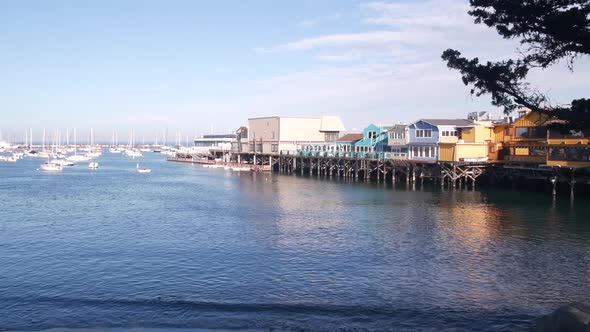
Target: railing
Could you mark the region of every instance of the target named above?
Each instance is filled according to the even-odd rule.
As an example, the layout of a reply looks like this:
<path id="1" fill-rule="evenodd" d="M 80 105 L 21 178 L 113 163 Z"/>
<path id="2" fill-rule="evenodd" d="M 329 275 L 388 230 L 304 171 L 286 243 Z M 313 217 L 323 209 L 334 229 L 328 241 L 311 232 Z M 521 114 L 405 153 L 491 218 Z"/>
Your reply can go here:
<path id="1" fill-rule="evenodd" d="M 407 153 L 393 152 L 386 152 L 384 155 L 385 159 L 403 160 L 408 159 L 408 155 Z"/>
<path id="2" fill-rule="evenodd" d="M 294 155 L 298 156 L 307 157 L 324 157 L 347 158 L 356 158 L 379 159 L 407 159 L 407 154 L 405 153 L 374 152 L 360 152 L 322 151 L 297 151 Z"/>
<path id="3" fill-rule="evenodd" d="M 548 157 L 544 156 L 540 156 L 520 155 L 508 155 L 510 156 L 505 156 L 504 160 L 512 162 L 518 162 L 537 163 L 544 163 Z"/>

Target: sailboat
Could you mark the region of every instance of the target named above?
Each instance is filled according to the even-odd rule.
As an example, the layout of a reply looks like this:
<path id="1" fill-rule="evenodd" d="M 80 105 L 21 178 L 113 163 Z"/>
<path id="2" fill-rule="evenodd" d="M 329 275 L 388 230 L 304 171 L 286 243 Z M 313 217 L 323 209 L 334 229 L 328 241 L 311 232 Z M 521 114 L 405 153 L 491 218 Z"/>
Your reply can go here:
<path id="1" fill-rule="evenodd" d="M 97 169 L 99 168 L 99 164 L 97 162 L 93 161 L 89 163 L 88 168 L 93 169 Z"/>
<path id="2" fill-rule="evenodd" d="M 48 159 L 49 160 L 45 163 L 41 164 L 39 169 L 42 171 L 51 172 L 55 172 L 62 171 L 63 169 L 63 165 L 56 159 L 51 161 Z M 52 145 L 52 153 L 54 149 Z"/>
<path id="3" fill-rule="evenodd" d="M 66 158 L 67 161 L 76 162 L 83 162 L 91 160 L 91 158 L 85 155 L 78 155 L 77 152 L 77 132 L 75 127 L 74 130 L 74 146 L 75 150 L 74 151 L 74 155 L 70 156 Z"/>
<path id="4" fill-rule="evenodd" d="M 95 141 L 95 137 L 94 133 L 93 128 L 91 128 L 90 135 L 90 146 L 89 150 L 86 154 L 87 157 L 94 158 L 101 156 L 102 154 L 100 147 L 97 147 Z"/>
<path id="5" fill-rule="evenodd" d="M 139 163 L 136 165 L 136 169 L 137 173 L 150 173 L 151 171 L 151 169 L 145 168 L 146 167 L 140 168 Z"/>
<path id="6" fill-rule="evenodd" d="M 123 150 L 118 147 L 118 140 L 117 138 L 118 134 L 113 130 L 112 134 L 111 145 L 109 152 L 113 154 L 121 154 Z"/>

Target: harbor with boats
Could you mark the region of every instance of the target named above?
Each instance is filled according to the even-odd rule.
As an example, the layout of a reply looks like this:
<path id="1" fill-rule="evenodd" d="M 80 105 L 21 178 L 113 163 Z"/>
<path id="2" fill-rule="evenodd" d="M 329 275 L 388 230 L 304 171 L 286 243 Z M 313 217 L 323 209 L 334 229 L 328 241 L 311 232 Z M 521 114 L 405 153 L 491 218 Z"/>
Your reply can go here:
<path id="1" fill-rule="evenodd" d="M 73 136 L 73 144 L 69 144 L 69 134 L 64 142 L 59 132 L 54 133 L 51 142 L 46 144 L 44 131 L 41 145 L 31 145 L 33 132 L 28 133 L 23 143 L 0 145 L 0 162 L 16 162 L 22 158 L 38 158 L 44 160 L 37 169 L 48 172 L 58 172 L 75 164 L 83 164 L 92 169 L 99 169 L 98 158 L 103 152 L 132 159 L 142 158 L 145 153 L 159 154 L 171 162 L 197 164 L 210 169 L 223 169 L 241 172 L 274 172 L 284 174 L 309 175 L 395 184 L 403 183 L 409 188 L 421 187 L 426 184 L 444 189 L 466 188 L 473 189 L 480 185 L 505 185 L 521 189 L 546 191 L 553 195 L 586 196 L 590 193 L 590 133 L 584 132 L 561 133 L 548 127 L 554 120 L 548 116 L 522 109 L 513 117 L 495 117 L 486 112 L 471 112 L 463 119 L 421 119 L 409 124 L 380 125 L 370 124 L 360 132 L 347 131 L 339 116 L 324 116 L 315 118 L 273 117 L 249 118 L 247 124 L 228 134 L 206 134 L 182 145 L 178 138 L 174 145 L 136 143 L 134 131 L 130 132 L 128 143 L 119 145 L 115 132 L 109 144 L 95 144 L 92 129 L 88 144 L 76 145 L 76 130 Z"/>
<path id="2" fill-rule="evenodd" d="M 442 190 L 427 185 L 408 190 L 402 182 L 395 185 L 337 177 L 245 171 L 166 161 L 165 153 L 143 152 L 143 157 L 130 158 L 105 146 L 97 160 L 99 170 L 89 170 L 87 161 L 54 173 L 37 170 L 44 159 L 25 157 L 14 163 L 0 162 L 0 237 L 1 249 L 0 300 L 3 305 L 0 327 L 7 331 L 42 330 L 71 326 L 108 328 L 170 326 L 189 328 L 268 330 L 279 326 L 286 330 L 327 330 L 331 329 L 384 330 L 403 324 L 404 330 L 447 328 L 489 332 L 489 325 L 506 330 L 526 330 L 535 319 L 558 308 L 562 302 L 580 301 L 587 297 L 588 263 L 580 260 L 590 247 L 589 205 L 558 198 L 554 202 L 549 194 L 479 187 L 475 190 Z M 150 173 L 137 173 L 137 169 L 150 168 Z M 33 320 L 22 319 L 24 310 Z M 79 156 L 87 148 L 78 146 Z"/>

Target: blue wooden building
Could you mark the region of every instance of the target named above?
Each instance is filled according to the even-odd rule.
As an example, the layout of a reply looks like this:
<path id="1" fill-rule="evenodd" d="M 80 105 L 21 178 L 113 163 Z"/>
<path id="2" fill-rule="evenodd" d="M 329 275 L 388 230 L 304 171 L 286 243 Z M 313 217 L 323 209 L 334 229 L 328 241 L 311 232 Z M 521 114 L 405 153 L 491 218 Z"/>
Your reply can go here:
<path id="1" fill-rule="evenodd" d="M 388 139 L 388 130 L 393 126 L 378 126 L 371 124 L 363 130 L 363 139 L 355 143 L 355 151 L 357 156 L 363 158 L 385 158 L 385 152 L 389 152 Z"/>
<path id="2" fill-rule="evenodd" d="M 431 162 L 437 162 L 439 153 L 438 148 L 439 143 L 456 143 L 461 139 L 460 134 L 460 127 L 472 124 L 472 121 L 461 119 L 422 119 L 413 123 L 408 126 L 408 159 L 416 161 Z"/>

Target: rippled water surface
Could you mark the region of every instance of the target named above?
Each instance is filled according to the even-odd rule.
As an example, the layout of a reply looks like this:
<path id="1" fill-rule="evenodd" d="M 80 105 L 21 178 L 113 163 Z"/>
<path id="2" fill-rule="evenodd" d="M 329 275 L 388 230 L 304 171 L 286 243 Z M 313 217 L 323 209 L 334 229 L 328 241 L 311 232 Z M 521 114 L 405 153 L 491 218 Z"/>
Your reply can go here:
<path id="1" fill-rule="evenodd" d="M 509 331 L 528 328 L 532 319 L 568 302 L 590 299 L 590 201 L 553 201 L 545 194 L 496 191 L 467 191 L 407 190 L 376 185 L 271 174 L 254 174 L 165 162 L 158 154 L 141 160 L 154 171 L 150 174 L 136 174 L 134 160 L 105 155 L 97 172 L 80 165 L 56 174 L 45 174 L 36 170 L 41 161 L 28 159 L 15 164 L 0 164 L 0 330 L 37 330 L 59 328 L 177 328 L 321 331 L 326 330 L 398 330 Z"/>

